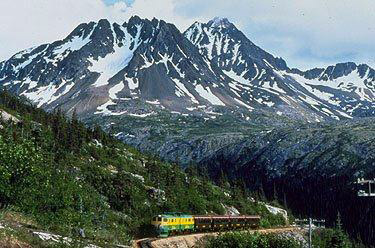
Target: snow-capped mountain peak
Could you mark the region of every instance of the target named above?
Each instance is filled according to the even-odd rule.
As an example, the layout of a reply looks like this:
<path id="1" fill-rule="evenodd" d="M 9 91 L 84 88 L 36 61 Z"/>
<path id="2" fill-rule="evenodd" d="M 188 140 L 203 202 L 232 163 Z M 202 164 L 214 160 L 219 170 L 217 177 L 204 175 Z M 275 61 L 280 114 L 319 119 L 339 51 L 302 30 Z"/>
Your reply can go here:
<path id="1" fill-rule="evenodd" d="M 253 43 L 226 18 L 215 18 L 207 23 L 196 22 L 182 34 L 174 25 L 157 19 L 149 20 L 134 16 L 121 25 L 104 19 L 97 22 L 83 23 L 76 28 L 64 39 L 19 52 L 10 59 L 0 63 L 0 86 L 28 98 L 40 107 L 50 110 L 58 107 L 71 113 L 75 108 L 78 114 L 86 116 L 99 115 L 116 116 L 129 115 L 141 117 L 154 115 L 162 111 L 191 115 L 202 115 L 214 118 L 218 113 L 236 113 L 263 112 L 270 112 L 291 117 L 317 121 L 328 119 L 353 118 L 363 116 L 371 116 L 375 114 L 374 107 L 375 71 L 367 65 L 358 65 L 354 63 L 342 63 L 332 66 L 304 71 L 289 68 L 283 59 L 272 55 Z"/>
<path id="2" fill-rule="evenodd" d="M 233 25 L 227 18 L 217 17 L 214 18 L 207 23 L 210 27 L 215 28 L 227 28 Z"/>

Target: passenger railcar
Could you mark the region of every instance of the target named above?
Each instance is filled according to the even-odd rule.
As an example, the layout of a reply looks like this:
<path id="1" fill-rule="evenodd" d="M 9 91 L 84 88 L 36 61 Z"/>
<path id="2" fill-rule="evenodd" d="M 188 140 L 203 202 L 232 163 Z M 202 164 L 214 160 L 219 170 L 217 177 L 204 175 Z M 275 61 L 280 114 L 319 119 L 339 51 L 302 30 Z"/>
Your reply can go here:
<path id="1" fill-rule="evenodd" d="M 259 227 L 260 216 L 220 216 L 216 215 L 204 216 L 196 216 L 180 213 L 167 213 L 160 215 L 156 216 L 152 219 L 151 223 L 154 227 L 159 237 L 167 237 L 171 235 L 180 233 L 199 232 L 219 231 L 223 230 L 246 229 L 252 228 L 253 229 Z"/>

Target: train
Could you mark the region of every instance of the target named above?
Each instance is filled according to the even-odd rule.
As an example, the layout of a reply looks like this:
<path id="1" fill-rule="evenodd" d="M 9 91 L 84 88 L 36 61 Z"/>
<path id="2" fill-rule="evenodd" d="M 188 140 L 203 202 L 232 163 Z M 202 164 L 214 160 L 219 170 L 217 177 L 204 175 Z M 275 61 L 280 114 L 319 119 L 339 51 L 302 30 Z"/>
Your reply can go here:
<path id="1" fill-rule="evenodd" d="M 187 233 L 199 232 L 222 231 L 226 230 L 245 229 L 255 229 L 259 227 L 260 220 L 260 216 L 255 215 L 253 216 L 246 216 L 248 215 L 240 216 L 218 215 L 188 215 L 190 214 L 171 212 L 173 213 L 166 213 L 155 216 L 152 219 L 151 224 L 156 232 L 158 237 L 168 237 L 172 235 Z"/>

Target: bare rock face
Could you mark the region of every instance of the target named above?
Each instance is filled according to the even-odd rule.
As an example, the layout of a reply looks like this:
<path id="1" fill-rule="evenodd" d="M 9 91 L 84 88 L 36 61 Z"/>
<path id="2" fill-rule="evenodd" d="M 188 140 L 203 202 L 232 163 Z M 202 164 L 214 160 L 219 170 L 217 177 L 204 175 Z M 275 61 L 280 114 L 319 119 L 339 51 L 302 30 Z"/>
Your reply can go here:
<path id="1" fill-rule="evenodd" d="M 287 211 L 281 208 L 272 206 L 267 204 L 264 204 L 264 205 L 270 213 L 275 214 L 273 215 L 278 215 L 278 214 L 282 215 L 286 222 L 288 222 L 288 215 Z"/>
<path id="2" fill-rule="evenodd" d="M 16 124 L 20 122 L 20 120 L 14 116 L 10 114 L 5 111 L 0 109 L 0 117 L 2 121 L 6 122 L 11 121 Z"/>
<path id="3" fill-rule="evenodd" d="M 153 198 L 156 199 L 163 201 L 163 202 L 166 201 L 165 191 L 163 191 L 163 190 L 148 186 L 146 186 L 148 194 Z"/>
<path id="4" fill-rule="evenodd" d="M 224 205 L 223 206 L 225 210 L 225 215 L 235 216 L 239 216 L 240 214 L 239 210 L 232 206 L 228 206 Z"/>

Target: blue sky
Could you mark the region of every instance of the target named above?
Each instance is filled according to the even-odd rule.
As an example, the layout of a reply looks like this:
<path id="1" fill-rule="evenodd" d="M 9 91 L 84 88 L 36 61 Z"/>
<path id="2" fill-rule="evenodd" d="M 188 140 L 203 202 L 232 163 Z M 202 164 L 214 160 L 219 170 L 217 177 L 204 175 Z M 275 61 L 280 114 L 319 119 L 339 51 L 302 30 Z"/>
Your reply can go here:
<path id="1" fill-rule="evenodd" d="M 64 38 L 70 32 L 79 24 L 83 22 L 96 21 L 102 18 L 121 23 L 125 21 L 132 15 L 138 15 L 145 18 L 151 18 L 155 17 L 175 24 L 182 32 L 195 21 L 206 22 L 216 16 L 226 17 L 236 25 L 253 42 L 274 55 L 284 58 L 291 67 L 297 67 L 303 69 L 326 66 L 339 62 L 353 61 L 359 63 L 367 63 L 375 68 L 375 47 L 372 43 L 375 39 L 375 0 L 280 0 L 135 0 L 0 0 L 0 23 L 5 24 L 0 26 L 0 61 L 8 58 L 19 51 L 30 47 Z"/>

